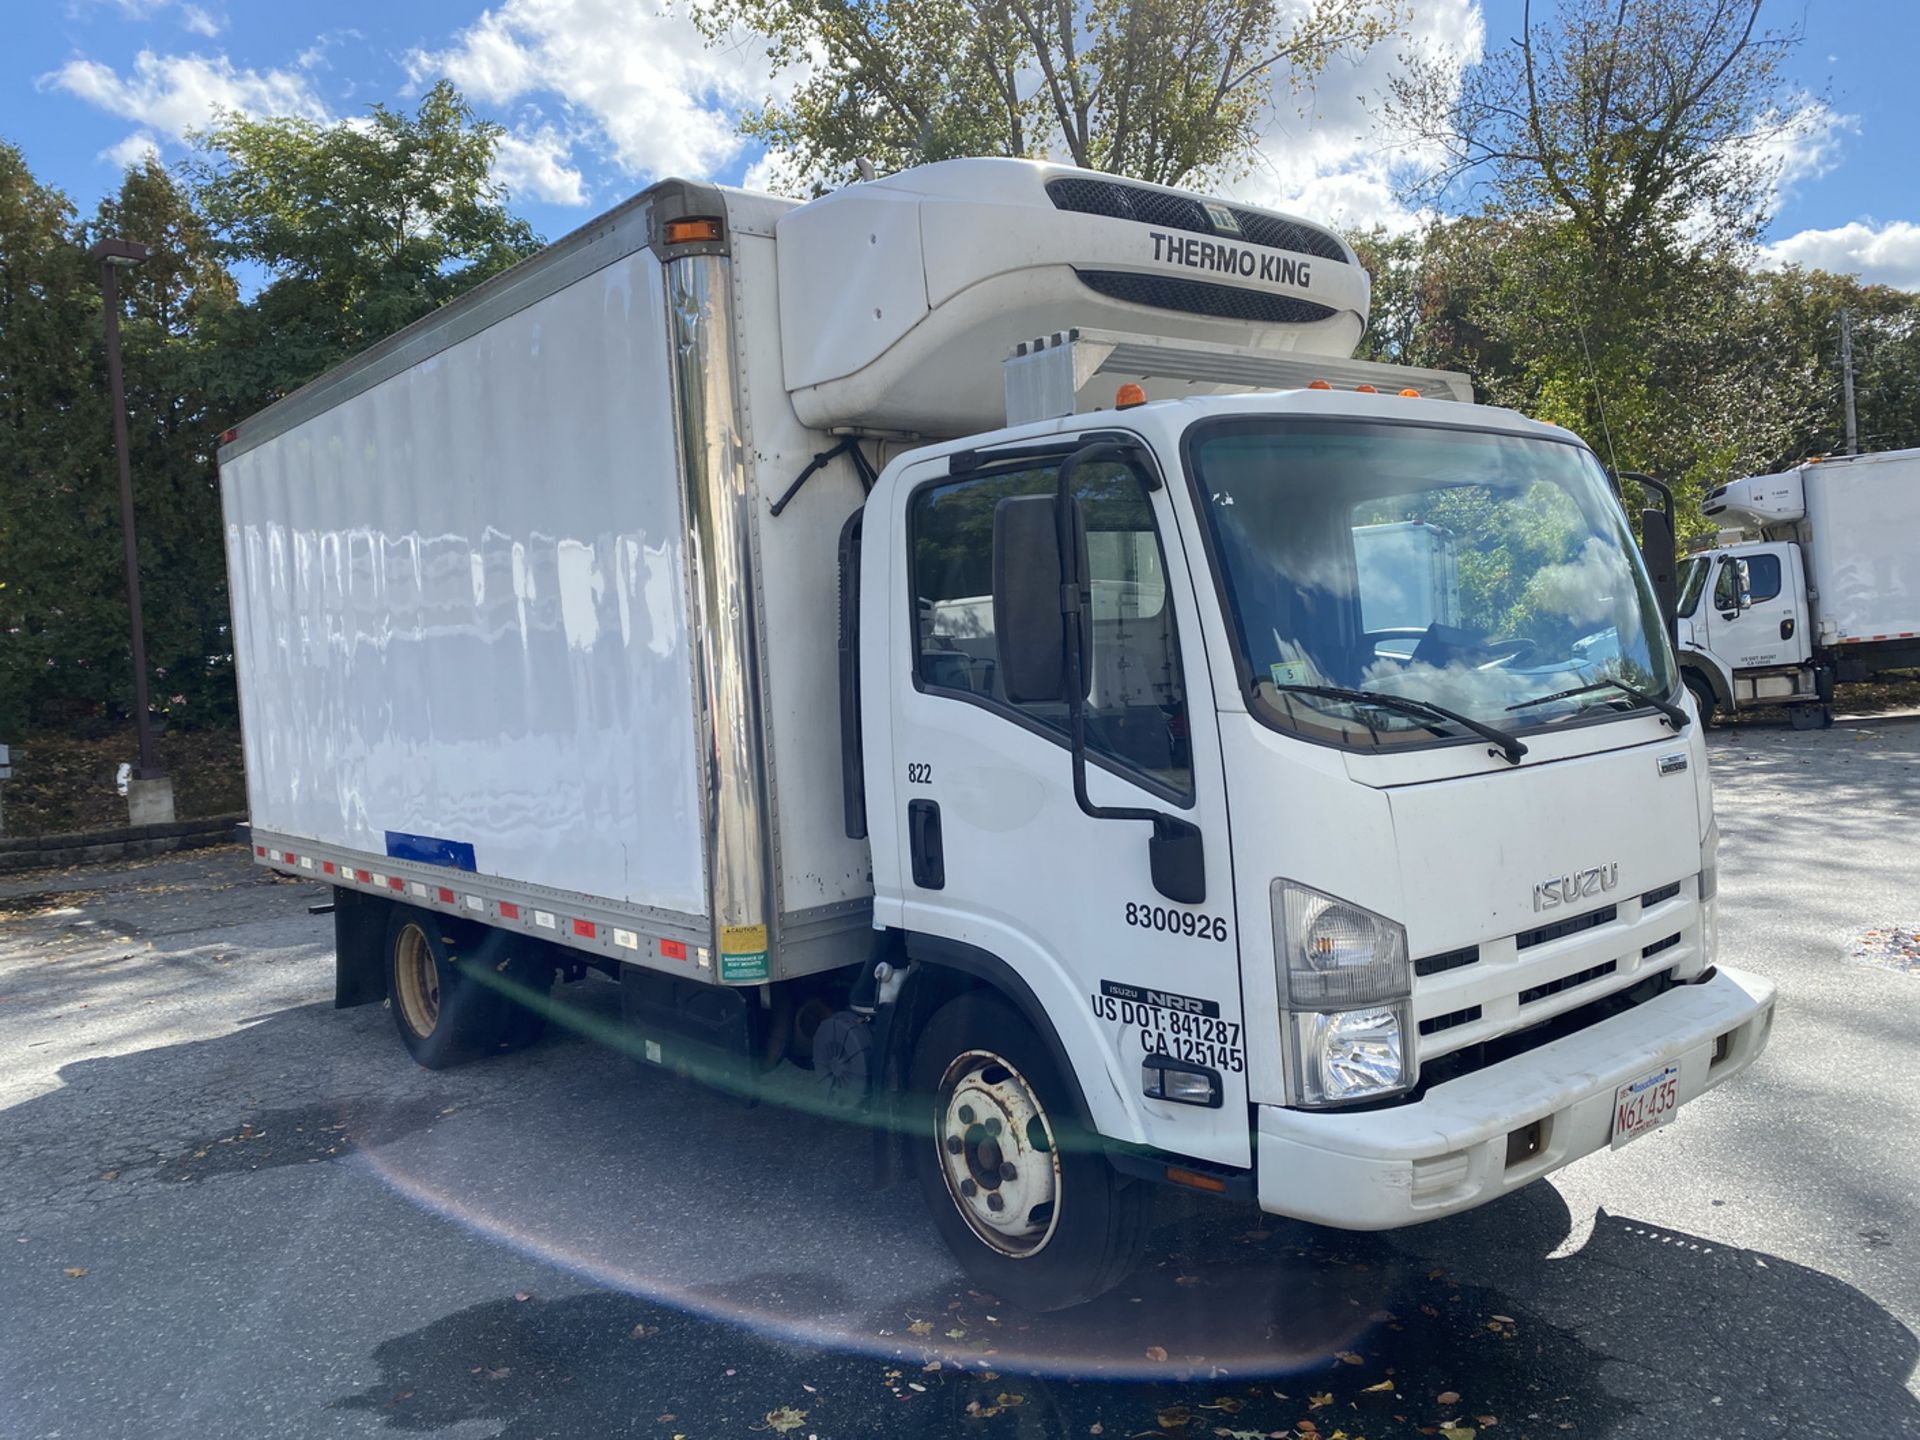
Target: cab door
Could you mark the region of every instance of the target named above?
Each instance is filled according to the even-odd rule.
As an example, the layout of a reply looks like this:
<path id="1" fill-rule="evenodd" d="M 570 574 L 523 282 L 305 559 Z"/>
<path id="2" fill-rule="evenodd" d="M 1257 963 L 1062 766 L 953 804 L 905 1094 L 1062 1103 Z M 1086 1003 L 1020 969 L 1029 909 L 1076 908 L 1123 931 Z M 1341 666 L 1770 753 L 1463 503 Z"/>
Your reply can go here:
<path id="1" fill-rule="evenodd" d="M 1803 663 L 1811 656 L 1798 546 L 1778 542 L 1744 547 L 1719 559 L 1706 616 L 1711 638 L 1711 648 L 1731 669 L 1740 670 L 1790 666 Z"/>
<path id="2" fill-rule="evenodd" d="M 889 505 L 894 561 L 888 670 L 899 677 L 890 716 L 899 921 L 919 943 L 1008 973 L 1056 1036 L 1101 1134 L 1219 1163 L 1249 1165 L 1245 1049 L 1225 792 L 1193 586 L 1165 490 L 1151 460 L 1077 466 L 1075 486 L 1087 527 L 1087 586 L 1091 613 L 1086 714 L 1088 795 L 1094 805 L 1154 810 L 1198 826 L 1203 850 L 1204 899 L 1182 904 L 1156 891 L 1149 863 L 1150 822 L 1090 817 L 1074 795 L 1065 704 L 1010 701 L 995 637 L 995 513 L 1004 500 L 1053 494 L 1074 437 L 1063 437 L 1060 452 L 952 473 L 943 458 L 904 471 Z M 1142 1061 L 1160 1055 L 1217 1077 L 1213 1104 L 1176 1103 L 1147 1096 Z M 876 864 L 877 905 L 890 910 L 889 884 Z"/>

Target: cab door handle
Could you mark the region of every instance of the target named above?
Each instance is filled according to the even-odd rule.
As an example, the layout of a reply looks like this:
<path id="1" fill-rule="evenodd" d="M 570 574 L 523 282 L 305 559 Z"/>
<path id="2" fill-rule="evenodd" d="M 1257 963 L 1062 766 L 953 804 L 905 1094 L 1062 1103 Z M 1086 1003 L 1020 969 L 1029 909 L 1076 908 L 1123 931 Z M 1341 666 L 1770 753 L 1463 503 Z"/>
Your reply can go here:
<path id="1" fill-rule="evenodd" d="M 934 800 L 914 799 L 908 805 L 908 819 L 911 873 L 914 884 L 921 889 L 939 890 L 944 888 L 944 855 L 939 806 Z"/>
<path id="2" fill-rule="evenodd" d="M 1779 627 L 1779 634 L 1782 641 L 1792 638 L 1795 628 L 1795 620 L 1792 616 L 1781 620 Z"/>

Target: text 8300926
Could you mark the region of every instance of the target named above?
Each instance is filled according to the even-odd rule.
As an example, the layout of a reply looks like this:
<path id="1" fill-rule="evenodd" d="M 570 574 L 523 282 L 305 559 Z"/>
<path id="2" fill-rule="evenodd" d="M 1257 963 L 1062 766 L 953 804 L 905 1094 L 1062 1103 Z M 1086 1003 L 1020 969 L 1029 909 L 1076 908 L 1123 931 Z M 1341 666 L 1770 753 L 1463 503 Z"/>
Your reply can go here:
<path id="1" fill-rule="evenodd" d="M 1124 917 L 1128 925 L 1169 934 L 1212 940 L 1224 944 L 1228 934 L 1227 924 L 1224 918 L 1166 906 L 1128 902 L 1124 908 Z"/>

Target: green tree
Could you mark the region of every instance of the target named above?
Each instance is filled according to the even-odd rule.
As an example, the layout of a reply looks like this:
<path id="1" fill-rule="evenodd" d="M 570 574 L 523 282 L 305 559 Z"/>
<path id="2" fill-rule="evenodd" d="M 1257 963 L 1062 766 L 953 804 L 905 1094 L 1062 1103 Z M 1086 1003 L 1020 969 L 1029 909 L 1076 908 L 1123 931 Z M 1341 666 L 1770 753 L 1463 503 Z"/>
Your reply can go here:
<path id="1" fill-rule="evenodd" d="M 774 101 L 743 120 L 743 131 L 763 141 L 818 192 L 849 179 L 863 156 L 886 170 L 961 156 L 1061 155 L 1082 166 L 1167 184 L 1243 172 L 1261 136 L 1277 87 L 1305 87 L 1336 57 L 1356 55 L 1393 33 L 1402 20 L 1396 0 L 1313 0 L 1301 7 L 1261 0 L 931 0 L 909 6 L 863 0 L 692 0 L 695 18 L 716 42 L 742 28 L 764 36 L 774 69 L 809 68 L 790 101 Z"/>
<path id="2" fill-rule="evenodd" d="M 264 270 L 268 280 L 249 304 L 232 313 L 218 340 L 231 365 L 224 379 L 230 394 L 263 402 L 286 392 L 534 252 L 540 243 L 528 225 L 506 211 L 507 192 L 491 175 L 502 126 L 478 120 L 452 85 L 443 79 L 425 95 L 413 116 L 375 104 L 362 124 L 325 124 L 298 117 L 253 118 L 227 113 L 196 139 L 201 155 L 189 168 L 197 199 L 226 257 Z"/>
<path id="3" fill-rule="evenodd" d="M 90 662 L 99 658 L 91 635 L 110 596 L 97 562 L 113 511 L 102 440 L 110 423 L 99 372 L 86 338 L 99 332 L 97 287 L 77 237 L 73 207 L 62 193 L 35 180 L 18 148 L 0 142 L 0 632 L 7 661 L 0 665 L 0 733 L 20 734 L 38 706 L 64 689 L 101 699 L 113 676 Z"/>
<path id="4" fill-rule="evenodd" d="M 230 723 L 236 716 L 231 670 L 228 605 L 215 449 L 228 412 L 215 337 L 227 328 L 238 306 L 237 288 L 214 237 L 189 192 L 152 156 L 127 171 L 119 191 L 103 201 L 85 239 L 113 234 L 145 242 L 153 251 L 148 261 L 122 276 L 122 340 L 143 587 L 143 612 L 153 702 L 184 723 Z M 107 635 L 125 630 L 123 615 Z M 112 593 L 121 604 L 117 578 Z"/>

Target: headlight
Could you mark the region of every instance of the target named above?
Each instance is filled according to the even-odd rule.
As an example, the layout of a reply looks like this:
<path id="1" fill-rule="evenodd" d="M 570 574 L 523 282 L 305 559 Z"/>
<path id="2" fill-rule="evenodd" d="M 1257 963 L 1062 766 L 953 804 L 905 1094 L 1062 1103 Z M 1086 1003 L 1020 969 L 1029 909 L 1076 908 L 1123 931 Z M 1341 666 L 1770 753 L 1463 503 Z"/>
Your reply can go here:
<path id="1" fill-rule="evenodd" d="M 1410 1006 L 1404 1001 L 1388 1006 L 1293 1015 L 1293 1076 L 1296 1101 L 1302 1105 L 1321 1106 L 1386 1096 L 1408 1088 L 1412 1082 L 1411 1059 L 1406 1041 Z"/>
<path id="2" fill-rule="evenodd" d="M 1404 927 L 1362 907 L 1285 880 L 1274 881 L 1271 898 L 1279 954 L 1276 958 L 1282 1004 L 1291 1014 L 1290 1037 L 1293 1103 L 1312 1107 L 1386 1096 L 1410 1088 L 1415 1076 L 1409 1034 L 1412 973 Z"/>

